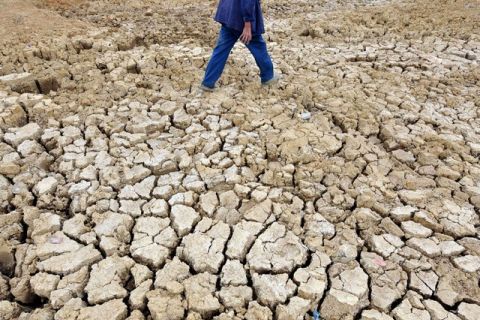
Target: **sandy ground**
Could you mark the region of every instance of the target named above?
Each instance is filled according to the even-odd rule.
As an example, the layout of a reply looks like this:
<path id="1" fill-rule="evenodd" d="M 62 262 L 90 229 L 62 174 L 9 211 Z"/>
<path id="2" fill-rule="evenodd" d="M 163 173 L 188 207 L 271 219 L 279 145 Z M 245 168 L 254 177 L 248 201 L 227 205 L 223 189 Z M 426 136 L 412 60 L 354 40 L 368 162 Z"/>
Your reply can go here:
<path id="1" fill-rule="evenodd" d="M 55 11 L 50 9 L 49 1 L 33 0 L 24 1 L 6 0 L 0 0 L 0 18 L 2 22 L 2 26 L 0 29 L 0 39 L 5 40 L 26 41 L 48 37 L 53 37 L 65 34 L 70 35 L 78 33 L 82 30 L 88 29 L 88 24 L 76 20 L 63 17 Z"/>

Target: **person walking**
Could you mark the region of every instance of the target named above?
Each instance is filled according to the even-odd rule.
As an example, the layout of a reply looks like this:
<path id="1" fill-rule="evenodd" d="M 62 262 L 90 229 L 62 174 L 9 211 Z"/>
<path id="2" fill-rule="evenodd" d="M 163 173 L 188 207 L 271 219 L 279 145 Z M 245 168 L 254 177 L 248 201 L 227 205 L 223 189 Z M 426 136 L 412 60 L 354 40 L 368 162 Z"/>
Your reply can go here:
<path id="1" fill-rule="evenodd" d="M 204 78 L 201 84 L 200 91 L 213 91 L 216 81 L 220 78 L 229 55 L 235 43 L 239 40 L 244 43 L 254 57 L 256 63 L 260 70 L 260 77 L 262 84 L 266 85 L 280 81 L 280 76 L 274 74 L 273 64 L 267 50 L 266 43 L 261 35 L 265 32 L 263 18 L 259 0 L 220 0 L 215 17 L 215 21 L 221 23 L 221 27 L 217 43 L 206 69 Z"/>

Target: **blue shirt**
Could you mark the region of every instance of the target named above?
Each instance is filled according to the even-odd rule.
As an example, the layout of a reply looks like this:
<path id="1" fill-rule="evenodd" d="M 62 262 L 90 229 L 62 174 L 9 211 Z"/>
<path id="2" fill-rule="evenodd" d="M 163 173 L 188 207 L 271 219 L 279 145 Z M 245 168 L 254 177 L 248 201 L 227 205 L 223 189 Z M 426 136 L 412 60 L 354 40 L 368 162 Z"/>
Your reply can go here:
<path id="1" fill-rule="evenodd" d="M 228 27 L 242 32 L 244 27 L 244 22 L 249 21 L 251 22 L 252 35 L 257 35 L 265 33 L 263 18 L 259 0 L 220 0 L 214 21 L 216 21 Z"/>

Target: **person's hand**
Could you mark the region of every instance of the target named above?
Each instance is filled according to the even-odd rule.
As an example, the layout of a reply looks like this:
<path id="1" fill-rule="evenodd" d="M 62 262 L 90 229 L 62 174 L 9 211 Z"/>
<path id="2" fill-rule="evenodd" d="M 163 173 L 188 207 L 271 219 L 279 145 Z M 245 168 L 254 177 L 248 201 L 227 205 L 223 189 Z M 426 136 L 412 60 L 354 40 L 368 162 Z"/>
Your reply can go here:
<path id="1" fill-rule="evenodd" d="M 251 22 L 245 22 L 243 32 L 239 39 L 240 39 L 240 41 L 246 45 L 248 45 L 252 38 L 251 27 Z"/>

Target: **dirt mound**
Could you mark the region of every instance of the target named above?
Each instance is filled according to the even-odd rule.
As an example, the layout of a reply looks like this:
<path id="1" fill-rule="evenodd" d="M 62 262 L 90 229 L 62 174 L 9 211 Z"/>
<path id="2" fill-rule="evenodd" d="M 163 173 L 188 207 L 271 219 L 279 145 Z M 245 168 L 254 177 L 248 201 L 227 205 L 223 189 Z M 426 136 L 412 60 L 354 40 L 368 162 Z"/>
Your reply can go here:
<path id="1" fill-rule="evenodd" d="M 33 41 L 37 41 L 45 37 L 53 38 L 54 36 L 79 34 L 89 28 L 89 25 L 76 20 L 63 17 L 54 10 L 46 5 L 45 2 L 38 0 L 16 1 L 12 0 L 0 0 L 0 19 L 2 22 L 2 28 L 0 28 L 0 41 L 5 44 L 10 41 L 27 43 Z"/>

